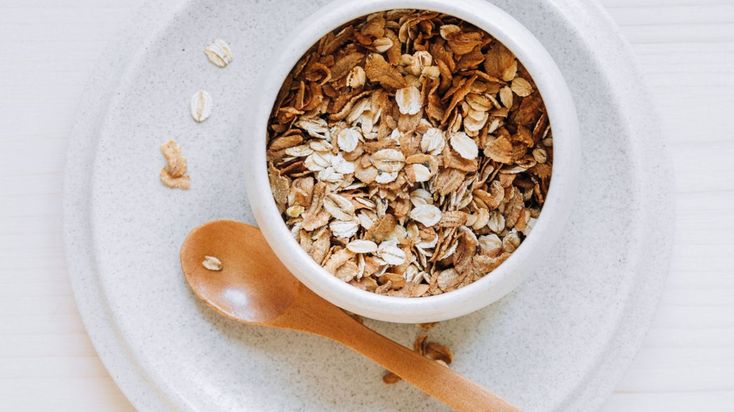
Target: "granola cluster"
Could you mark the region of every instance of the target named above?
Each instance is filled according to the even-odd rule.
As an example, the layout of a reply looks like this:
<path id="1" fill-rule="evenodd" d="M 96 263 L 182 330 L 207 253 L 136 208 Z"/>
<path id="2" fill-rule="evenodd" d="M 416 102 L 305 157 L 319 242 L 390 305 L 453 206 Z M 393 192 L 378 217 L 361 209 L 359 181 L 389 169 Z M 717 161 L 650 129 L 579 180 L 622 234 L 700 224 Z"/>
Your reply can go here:
<path id="1" fill-rule="evenodd" d="M 508 49 L 485 32 L 457 18 L 433 12 L 410 10 L 392 10 L 359 18 L 322 37 L 298 62 L 285 80 L 272 111 L 268 131 L 268 167 L 273 196 L 289 229 L 312 258 L 340 279 L 362 289 L 385 295 L 415 297 L 441 294 L 469 284 L 488 274 L 510 256 L 530 231 L 541 210 L 551 177 L 553 152 L 551 132 L 544 104 L 529 74 Z"/>
<path id="2" fill-rule="evenodd" d="M 185 157 L 183 157 L 180 146 L 173 140 L 169 140 L 160 147 L 161 152 L 167 164 L 160 170 L 160 179 L 163 184 L 169 188 L 187 190 L 190 188 L 190 178 L 187 174 L 188 163 Z"/>
<path id="3" fill-rule="evenodd" d="M 425 357 L 448 367 L 453 362 L 453 355 L 450 349 L 445 345 L 432 341 L 427 340 L 429 331 L 436 326 L 438 322 L 429 323 L 417 324 L 419 331 L 413 343 L 413 351 Z M 390 371 L 386 371 L 383 375 L 382 379 L 385 384 L 394 384 L 402 380 L 399 376 Z"/>

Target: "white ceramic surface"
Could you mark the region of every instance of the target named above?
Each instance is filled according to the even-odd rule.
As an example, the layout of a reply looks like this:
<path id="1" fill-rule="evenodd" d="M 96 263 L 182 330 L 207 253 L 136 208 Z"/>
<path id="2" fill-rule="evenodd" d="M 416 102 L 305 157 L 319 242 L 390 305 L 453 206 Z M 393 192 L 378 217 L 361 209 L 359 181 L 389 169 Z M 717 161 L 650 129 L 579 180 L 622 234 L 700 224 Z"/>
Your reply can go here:
<path id="1" fill-rule="evenodd" d="M 439 405 L 403 384 L 383 387 L 378 367 L 322 338 L 238 325 L 220 318 L 197 302 L 184 283 L 177 260 L 179 244 L 191 228 L 211 218 L 232 218 L 252 221 L 245 201 L 242 136 L 252 132 L 241 121 L 257 74 L 266 67 L 272 44 L 285 34 L 281 28 L 294 25 L 321 3 L 292 1 L 287 8 L 274 1 L 209 0 L 178 3 L 151 3 L 143 9 L 119 43 L 110 47 L 91 83 L 71 140 L 65 192 L 65 226 L 68 263 L 79 308 L 97 350 L 122 390 L 140 410 L 441 410 Z M 664 145 L 628 50 L 599 7 L 575 0 L 494 2 L 528 27 L 551 53 L 569 82 L 581 121 L 583 171 L 579 201 L 546 269 L 533 273 L 518 289 L 488 308 L 442 324 L 431 336 L 455 349 L 455 369 L 531 411 L 592 411 L 608 394 L 637 349 L 658 299 L 669 261 L 671 208 L 669 171 Z M 157 148 L 168 137 L 176 137 L 189 158 L 193 187 L 188 193 L 163 189 L 156 177 L 163 162 Z M 223 71 L 204 60 L 202 49 L 215 36 L 230 40 L 237 54 L 235 62 Z M 188 113 L 188 99 L 197 88 L 207 89 L 215 99 L 212 117 L 203 124 L 194 124 Z M 370 322 L 371 327 L 408 344 L 414 335 L 413 326 Z"/>
<path id="2" fill-rule="evenodd" d="M 281 260 L 301 282 L 330 302 L 357 314 L 378 320 L 405 323 L 418 323 L 440 321 L 464 315 L 491 304 L 507 294 L 532 272 L 546 264 L 547 252 L 563 231 L 576 197 L 580 157 L 577 117 L 568 87 L 553 59 L 534 36 L 516 20 L 497 7 L 482 0 L 371 0 L 348 0 L 330 3 L 316 11 L 299 26 L 290 31 L 284 42 L 275 50 L 271 68 L 263 73 L 250 108 L 248 124 L 254 127 L 254 135 L 246 137 L 249 146 L 246 170 L 248 197 L 255 219 L 269 243 Z M 267 126 L 271 110 L 284 79 L 303 54 L 325 34 L 354 19 L 378 11 L 401 8 L 410 8 L 442 12 L 465 20 L 488 32 L 511 50 L 529 71 L 544 99 L 553 131 L 554 149 L 553 175 L 548 195 L 540 216 L 532 231 L 510 258 L 487 276 L 468 286 L 446 294 L 422 298 L 389 297 L 361 290 L 339 280 L 316 263 L 300 247 L 281 218 L 271 193 L 266 166 L 266 146 Z"/>

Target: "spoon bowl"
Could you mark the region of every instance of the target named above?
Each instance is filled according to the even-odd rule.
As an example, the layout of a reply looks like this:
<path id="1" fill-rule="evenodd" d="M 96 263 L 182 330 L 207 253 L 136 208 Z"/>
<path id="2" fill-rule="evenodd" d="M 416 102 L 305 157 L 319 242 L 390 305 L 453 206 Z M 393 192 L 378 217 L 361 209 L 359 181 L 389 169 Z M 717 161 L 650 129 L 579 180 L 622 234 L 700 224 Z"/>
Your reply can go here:
<path id="1" fill-rule="evenodd" d="M 196 295 L 222 314 L 236 320 L 251 323 L 260 323 L 272 320 L 283 314 L 293 303 L 302 286 L 281 264 L 255 227 L 232 221 L 218 221 L 198 227 L 192 231 L 183 244 L 181 251 L 181 264 L 187 281 Z M 206 256 L 215 256 L 224 263 L 221 271 L 210 271 L 201 264 Z"/>

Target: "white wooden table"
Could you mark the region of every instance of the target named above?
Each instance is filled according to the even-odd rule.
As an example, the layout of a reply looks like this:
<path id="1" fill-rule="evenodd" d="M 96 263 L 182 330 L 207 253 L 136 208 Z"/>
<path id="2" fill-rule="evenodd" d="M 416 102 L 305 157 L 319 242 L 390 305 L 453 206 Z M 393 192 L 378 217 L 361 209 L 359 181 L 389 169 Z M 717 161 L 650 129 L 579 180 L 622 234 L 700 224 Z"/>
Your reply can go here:
<path id="1" fill-rule="evenodd" d="M 85 81 L 106 43 L 143 0 L 0 0 L 0 409 L 10 411 L 33 410 L 87 410 L 126 411 L 132 409 L 101 364 L 87 336 L 76 309 L 64 262 L 61 228 L 62 179 L 68 134 Z M 658 106 L 670 144 L 676 177 L 677 230 L 671 275 L 653 327 L 635 361 L 603 411 L 734 411 L 734 194 L 734 0 L 602 0 L 606 7 L 630 40 Z"/>

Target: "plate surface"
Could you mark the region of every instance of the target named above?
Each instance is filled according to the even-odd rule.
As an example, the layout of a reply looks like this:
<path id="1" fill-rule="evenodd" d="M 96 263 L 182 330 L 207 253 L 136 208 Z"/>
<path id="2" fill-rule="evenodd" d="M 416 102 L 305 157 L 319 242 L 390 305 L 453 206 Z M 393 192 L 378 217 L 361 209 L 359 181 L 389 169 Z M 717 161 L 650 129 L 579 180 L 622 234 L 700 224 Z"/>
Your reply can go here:
<path id="1" fill-rule="evenodd" d="M 68 263 L 78 304 L 91 338 L 109 371 L 135 406 L 142 410 L 442 410 L 442 406 L 403 383 L 385 387 L 378 367 L 331 342 L 313 336 L 244 326 L 222 319 L 197 302 L 185 284 L 178 263 L 178 247 L 189 230 L 207 220 L 227 217 L 252 222 L 243 185 L 243 152 L 247 150 L 248 126 L 241 120 L 258 72 L 267 69 L 271 48 L 296 24 L 325 1 L 292 1 L 285 7 L 278 1 L 208 0 L 146 5 L 117 44 L 110 46 L 86 94 L 71 140 L 65 191 L 65 227 Z M 430 336 L 449 345 L 455 352 L 454 368 L 529 411 L 591 411 L 604 400 L 634 355 L 649 324 L 669 266 L 672 224 L 671 178 L 665 147 L 627 46 L 599 6 L 582 0 L 527 1 L 499 0 L 495 3 L 526 25 L 553 54 L 572 90 L 581 122 L 584 169 L 579 198 L 566 233 L 551 254 L 545 269 L 532 274 L 517 290 L 485 310 L 441 324 Z M 186 192 L 164 189 L 157 178 L 162 161 L 158 146 L 170 137 L 178 140 L 188 158 L 193 190 Z M 235 61 L 223 71 L 208 63 L 201 50 L 217 36 L 228 40 L 236 53 Z M 212 93 L 214 113 L 204 124 L 194 124 L 188 112 L 189 97 L 200 87 Z M 414 326 L 369 322 L 370 326 L 408 345 L 415 334 Z"/>

